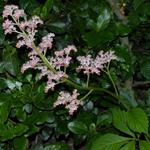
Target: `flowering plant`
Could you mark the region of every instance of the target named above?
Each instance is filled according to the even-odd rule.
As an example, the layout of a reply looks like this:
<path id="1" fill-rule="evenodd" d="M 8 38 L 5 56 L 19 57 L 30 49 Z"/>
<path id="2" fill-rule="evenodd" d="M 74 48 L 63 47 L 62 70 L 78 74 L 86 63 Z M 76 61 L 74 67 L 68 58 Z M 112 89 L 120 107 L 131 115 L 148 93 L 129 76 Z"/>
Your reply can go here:
<path id="1" fill-rule="evenodd" d="M 1 24 L 0 29 L 0 149 L 29 150 L 88 150 L 144 150 L 148 150 L 150 146 L 149 122 L 150 112 L 150 90 L 148 89 L 150 84 L 149 48 L 149 34 L 148 23 L 150 2 L 146 1 L 125 1 L 105 0 L 101 1 L 97 0 L 78 1 L 58 0 L 21 0 L 17 1 L 5 0 L 1 0 L 0 19 Z M 15 4 L 9 5 L 13 2 Z"/>
<path id="2" fill-rule="evenodd" d="M 24 12 L 24 10 L 18 8 L 18 6 L 12 5 L 6 5 L 3 12 L 3 17 L 5 20 L 3 24 L 3 27 L 5 31 L 5 34 L 10 34 L 14 33 L 18 34 L 17 37 L 18 41 L 16 45 L 17 49 L 25 45 L 30 51 L 28 55 L 29 59 L 22 67 L 21 70 L 22 74 L 23 72 L 30 68 L 40 70 L 39 79 L 46 75 L 48 80 L 45 89 L 46 94 L 50 88 L 52 91 L 56 85 L 63 82 L 72 82 L 68 78 L 69 76 L 66 69 L 70 64 L 72 59 L 70 55 L 71 51 L 78 52 L 74 45 L 70 45 L 62 50 L 56 51 L 55 52 L 53 57 L 47 57 L 47 51 L 52 49 L 54 33 L 50 33 L 42 38 L 42 40 L 36 47 L 35 40 L 35 35 L 37 31 L 37 26 L 44 23 L 38 16 L 34 16 L 29 20 L 27 20 L 27 16 Z M 113 51 L 106 52 L 100 51 L 94 59 L 91 55 L 83 56 L 78 56 L 77 59 L 81 64 L 76 69 L 77 72 L 82 71 L 87 75 L 87 80 L 86 89 L 89 85 L 90 74 L 96 73 L 94 74 L 100 75 L 101 71 L 105 72 L 110 78 L 113 84 L 116 93 L 118 94 L 116 87 L 113 81 L 109 72 L 109 65 L 112 60 L 116 60 L 117 58 Z M 78 106 L 83 104 L 80 100 L 76 99 L 79 94 L 75 88 L 72 96 L 68 93 L 61 91 L 57 101 L 54 103 L 54 107 L 61 104 L 66 105 L 65 107 L 69 109 L 69 114 L 71 115 L 77 110 Z M 88 94 L 88 96 L 93 90 L 92 88 Z"/>

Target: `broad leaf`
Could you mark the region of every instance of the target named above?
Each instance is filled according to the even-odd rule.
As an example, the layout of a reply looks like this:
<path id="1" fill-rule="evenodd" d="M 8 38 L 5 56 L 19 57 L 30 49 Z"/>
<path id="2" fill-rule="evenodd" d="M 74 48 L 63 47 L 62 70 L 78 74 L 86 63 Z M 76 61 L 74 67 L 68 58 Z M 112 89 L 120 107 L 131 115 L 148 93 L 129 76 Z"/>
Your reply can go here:
<path id="1" fill-rule="evenodd" d="M 131 131 L 128 127 L 127 124 L 127 112 L 123 111 L 122 111 L 119 109 L 112 109 L 113 119 L 113 125 L 119 130 L 134 137 L 134 133 L 132 132 Z"/>
<path id="2" fill-rule="evenodd" d="M 18 137 L 13 140 L 13 144 L 14 150 L 26 150 L 28 145 L 28 142 L 27 137 L 26 139 L 23 135 L 22 137 Z"/>
<path id="3" fill-rule="evenodd" d="M 85 122 L 77 121 L 72 121 L 74 122 L 70 122 L 68 125 L 69 130 L 76 134 L 86 134 L 88 130 L 86 124 L 83 123 Z"/>
<path id="4" fill-rule="evenodd" d="M 128 112 L 127 121 L 127 123 L 130 129 L 136 132 L 143 133 L 141 132 L 145 133 L 148 133 L 148 125 L 149 127 L 148 122 L 149 124 L 148 119 L 148 118 L 145 113 L 141 108 L 134 108 Z"/>
<path id="5" fill-rule="evenodd" d="M 108 25 L 111 19 L 111 15 L 110 11 L 106 8 L 104 8 L 98 17 L 97 22 L 97 31 L 99 31 L 105 29 Z"/>
<path id="6" fill-rule="evenodd" d="M 135 141 L 132 141 L 123 146 L 120 150 L 135 150 L 135 145 L 136 147 L 135 143 L 136 145 Z"/>
<path id="7" fill-rule="evenodd" d="M 150 148 L 150 142 L 146 141 L 141 141 L 139 142 L 140 150 L 149 150 Z"/>
<path id="8" fill-rule="evenodd" d="M 28 127 L 26 125 L 18 123 L 18 124 L 14 126 L 12 123 L 8 123 L 7 125 L 0 126 L 0 134 L 1 132 L 0 139 L 2 141 L 4 141 L 12 139 L 15 137 L 20 136 L 28 130 Z"/>
<path id="9" fill-rule="evenodd" d="M 142 75 L 147 79 L 150 80 L 150 65 L 149 60 L 143 60 L 143 61 L 140 66 L 140 70 Z"/>
<path id="10" fill-rule="evenodd" d="M 7 99 L 6 101 L 0 101 L 0 124 L 2 124 L 7 120 L 11 107 L 10 103 Z"/>
<path id="11" fill-rule="evenodd" d="M 106 134 L 93 141 L 90 149 L 88 150 L 119 150 L 120 148 L 131 140 L 131 138 L 128 138 L 121 136 L 113 134 Z"/>

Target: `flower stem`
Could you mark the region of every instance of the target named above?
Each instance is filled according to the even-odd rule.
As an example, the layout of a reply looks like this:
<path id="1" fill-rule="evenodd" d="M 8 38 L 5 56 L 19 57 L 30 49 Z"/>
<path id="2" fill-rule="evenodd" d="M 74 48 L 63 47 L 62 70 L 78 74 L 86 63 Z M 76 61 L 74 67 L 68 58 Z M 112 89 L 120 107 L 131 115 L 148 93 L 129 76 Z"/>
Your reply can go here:
<path id="1" fill-rule="evenodd" d="M 88 73 L 87 76 L 87 81 L 86 85 L 88 88 L 89 85 L 90 73 Z"/>
<path id="2" fill-rule="evenodd" d="M 109 68 L 109 62 L 107 67 L 106 68 L 106 72 L 104 69 L 103 72 L 105 72 L 107 74 L 114 88 L 116 95 L 119 95 L 117 88 L 111 75 Z"/>
<path id="3" fill-rule="evenodd" d="M 93 91 L 93 89 L 91 89 L 85 96 L 80 99 L 80 101 L 82 101 L 90 95 Z"/>
<path id="4" fill-rule="evenodd" d="M 127 111 L 128 110 L 130 109 L 128 105 L 125 103 L 124 99 L 123 99 L 118 95 L 114 94 L 111 92 L 105 89 L 96 87 L 83 87 L 83 86 L 76 83 L 70 80 L 71 79 L 64 78 L 64 82 L 69 83 L 67 84 L 71 85 L 77 89 L 82 90 L 92 90 L 98 92 L 103 92 L 108 94 L 119 101 L 124 107 Z"/>

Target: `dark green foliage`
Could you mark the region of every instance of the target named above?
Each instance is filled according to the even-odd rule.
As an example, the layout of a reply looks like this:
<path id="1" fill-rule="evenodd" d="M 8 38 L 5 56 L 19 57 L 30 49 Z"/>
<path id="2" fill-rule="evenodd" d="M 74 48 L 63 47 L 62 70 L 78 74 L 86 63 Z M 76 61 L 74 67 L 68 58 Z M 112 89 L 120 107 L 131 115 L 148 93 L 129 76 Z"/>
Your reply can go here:
<path id="1" fill-rule="evenodd" d="M 150 150 L 150 134 L 149 130 L 150 110 L 150 39 L 150 4 L 149 0 L 118 0 L 117 2 L 114 0 L 24 0 L 0 0 L 0 11 L 1 15 L 5 5 L 10 4 L 14 4 L 24 9 L 29 18 L 34 15 L 40 16 L 45 23 L 39 27 L 39 31 L 36 35 L 37 44 L 41 39 L 41 37 L 50 32 L 55 33 L 54 45 L 52 50 L 48 53 L 51 55 L 56 49 L 61 49 L 70 44 L 74 44 L 79 51 L 73 57 L 73 62 L 68 70 L 70 80 L 76 83 L 76 87 L 73 87 L 72 84 L 59 84 L 54 91 L 45 94 L 44 90 L 46 79 L 38 80 L 38 71 L 30 70 L 21 75 L 21 65 L 26 62 L 29 49 L 23 47 L 20 49 L 15 48 L 16 42 L 16 35 L 5 35 L 2 27 L 3 19 L 0 15 L 0 150 L 8 150 L 69 150 L 73 149 L 78 150 L 82 149 L 89 150 L 136 150 L 136 148 L 140 150 Z M 113 50 L 120 60 L 110 64 L 110 74 L 117 88 L 118 94 L 115 91 L 109 77 L 102 72 L 100 77 L 94 74 L 90 78 L 90 87 L 86 89 L 86 76 L 81 73 L 77 73 L 75 70 L 78 64 L 75 56 L 91 54 L 94 58 L 101 49 L 105 51 Z M 81 98 L 87 94 L 91 86 L 94 90 L 90 95 L 84 99 L 84 105 L 73 115 L 69 117 L 68 110 L 61 106 L 54 109 L 53 105 L 58 96 L 58 92 L 62 90 L 72 91 L 72 89 L 77 88 L 80 93 Z"/>

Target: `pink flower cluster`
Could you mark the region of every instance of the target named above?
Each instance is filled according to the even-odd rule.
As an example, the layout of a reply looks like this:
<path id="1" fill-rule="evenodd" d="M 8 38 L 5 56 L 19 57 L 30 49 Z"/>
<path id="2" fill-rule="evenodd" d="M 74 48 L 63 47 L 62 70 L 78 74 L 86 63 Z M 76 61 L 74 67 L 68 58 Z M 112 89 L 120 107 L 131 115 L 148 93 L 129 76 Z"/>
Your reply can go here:
<path id="1" fill-rule="evenodd" d="M 84 74 L 95 73 L 99 75 L 101 71 L 102 69 L 106 67 L 104 66 L 112 60 L 118 59 L 117 58 L 113 51 L 109 51 L 104 53 L 103 51 L 100 51 L 94 60 L 91 55 L 83 56 L 76 57 L 78 58 L 76 59 L 80 62 L 80 66 L 77 69 L 77 71 L 79 71 L 83 70 Z"/>
<path id="2" fill-rule="evenodd" d="M 61 67 L 68 67 L 72 58 L 68 55 L 72 52 L 71 51 L 77 52 L 77 50 L 75 46 L 71 45 L 70 45 L 64 49 L 60 51 L 55 51 L 55 57 L 53 57 L 52 56 L 51 61 L 53 65 L 53 67 L 54 65 L 56 69 L 61 69 Z"/>
<path id="3" fill-rule="evenodd" d="M 31 49 L 31 52 L 28 54 L 29 60 L 22 66 L 21 71 L 23 74 L 27 69 L 31 68 L 40 70 L 40 78 L 44 77 L 42 76 L 47 76 L 48 79 L 46 89 L 45 87 L 45 92 L 48 92 L 49 89 L 54 89 L 55 85 L 59 83 L 60 82 L 62 78 L 67 77 L 66 73 L 62 71 L 61 70 L 62 66 L 66 68 L 70 64 L 71 58 L 69 55 L 71 51 L 77 51 L 75 47 L 71 45 L 70 45 L 66 48 L 64 50 L 58 51 L 55 52 L 55 56 L 50 58 L 48 63 L 55 69 L 55 71 L 50 70 L 47 66 L 45 66 L 41 60 L 36 50 L 38 50 L 39 53 L 44 56 L 47 61 L 46 54 L 47 49 L 51 49 L 53 44 L 53 39 L 55 35 L 53 33 L 49 33 L 49 34 L 43 37 L 41 42 L 37 47 L 34 42 L 35 40 L 35 35 L 37 31 L 36 29 L 39 24 L 43 24 L 43 22 L 38 16 L 34 16 L 29 20 L 27 20 L 26 13 L 25 15 L 24 10 L 18 8 L 18 6 L 12 5 L 6 5 L 3 12 L 3 18 L 5 18 L 3 25 L 4 31 L 5 29 L 5 34 L 10 34 L 14 32 L 18 34 L 17 38 L 19 39 L 16 45 L 17 49 L 23 46 L 26 46 Z M 22 20 L 24 21 L 19 21 L 20 17 L 24 18 Z"/>
<path id="4" fill-rule="evenodd" d="M 60 92 L 57 100 L 54 104 L 54 108 L 55 107 L 59 105 L 65 105 L 65 108 L 69 110 L 69 114 L 72 115 L 73 115 L 73 113 L 77 110 L 80 105 L 84 105 L 82 104 L 84 103 L 76 98 L 80 95 L 79 94 L 76 89 L 74 90 L 72 96 L 70 93 L 62 91 Z"/>
<path id="5" fill-rule="evenodd" d="M 5 20 L 2 26 L 3 26 L 4 30 L 5 30 L 5 34 L 11 34 L 12 32 L 16 32 L 16 30 L 17 30 L 14 22 L 11 22 L 13 21 L 8 18 L 9 17 L 13 17 L 11 18 L 17 22 L 18 21 L 20 17 L 24 17 L 27 15 L 23 12 L 25 11 L 21 9 L 18 9 L 18 6 L 12 5 L 6 5 L 4 8 L 3 15 L 2 15 Z"/>

